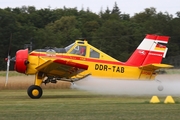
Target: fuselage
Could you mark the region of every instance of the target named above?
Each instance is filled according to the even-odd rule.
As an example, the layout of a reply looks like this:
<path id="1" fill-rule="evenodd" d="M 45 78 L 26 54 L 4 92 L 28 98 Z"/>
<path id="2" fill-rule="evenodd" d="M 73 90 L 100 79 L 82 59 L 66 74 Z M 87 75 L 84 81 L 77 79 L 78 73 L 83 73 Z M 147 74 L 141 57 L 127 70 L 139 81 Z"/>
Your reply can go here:
<path id="1" fill-rule="evenodd" d="M 35 51 L 31 51 L 33 52 L 29 53 L 28 58 L 29 63 L 27 66 L 26 74 L 34 74 L 37 72 L 36 67 L 40 66 L 40 65 L 49 60 L 63 59 L 74 62 L 88 65 L 88 70 L 83 71 L 85 72 L 79 73 L 82 75 L 91 74 L 92 76 L 101 77 L 111 78 L 126 79 L 131 79 L 135 80 L 140 79 L 154 79 L 155 76 L 154 71 L 150 71 L 139 69 L 139 67 L 137 66 L 133 66 L 127 65 L 123 62 L 121 62 L 104 53 L 96 48 L 90 45 L 85 42 L 81 43 L 76 42 L 66 53 L 48 52 L 42 52 L 41 50 Z M 78 47 L 76 46 L 82 46 L 86 47 L 85 55 L 84 55 L 74 54 L 76 53 L 72 51 Z"/>

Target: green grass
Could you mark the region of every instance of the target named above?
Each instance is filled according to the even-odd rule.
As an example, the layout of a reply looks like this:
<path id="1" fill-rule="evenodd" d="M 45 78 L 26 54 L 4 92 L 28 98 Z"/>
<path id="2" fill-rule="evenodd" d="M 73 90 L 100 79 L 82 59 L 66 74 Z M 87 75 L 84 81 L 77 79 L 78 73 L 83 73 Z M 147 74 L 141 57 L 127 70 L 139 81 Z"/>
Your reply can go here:
<path id="1" fill-rule="evenodd" d="M 178 120 L 180 117 L 180 103 L 179 105 L 180 98 L 176 97 L 174 99 L 176 102 L 176 104 L 164 104 L 163 101 L 166 98 L 159 98 L 162 102 L 159 104 L 149 104 L 151 97 L 130 97 L 124 96 L 106 95 L 102 95 L 90 93 L 86 91 L 81 91 L 69 89 L 66 90 L 62 89 L 44 89 L 44 95 L 39 99 L 32 99 L 28 97 L 25 90 L 0 90 L 0 116 L 1 120 L 119 120 L 162 120 Z"/>

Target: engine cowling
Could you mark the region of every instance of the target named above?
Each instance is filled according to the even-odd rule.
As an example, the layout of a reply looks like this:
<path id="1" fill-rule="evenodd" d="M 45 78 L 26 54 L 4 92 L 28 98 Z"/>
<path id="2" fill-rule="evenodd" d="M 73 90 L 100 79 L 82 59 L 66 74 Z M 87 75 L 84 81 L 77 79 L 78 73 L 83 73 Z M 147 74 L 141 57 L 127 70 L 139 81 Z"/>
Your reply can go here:
<path id="1" fill-rule="evenodd" d="M 15 65 L 14 67 L 16 71 L 21 73 L 25 73 L 27 68 L 27 64 L 29 63 L 28 60 L 28 49 L 23 49 L 25 50 L 19 50 L 16 52 L 16 56 Z"/>

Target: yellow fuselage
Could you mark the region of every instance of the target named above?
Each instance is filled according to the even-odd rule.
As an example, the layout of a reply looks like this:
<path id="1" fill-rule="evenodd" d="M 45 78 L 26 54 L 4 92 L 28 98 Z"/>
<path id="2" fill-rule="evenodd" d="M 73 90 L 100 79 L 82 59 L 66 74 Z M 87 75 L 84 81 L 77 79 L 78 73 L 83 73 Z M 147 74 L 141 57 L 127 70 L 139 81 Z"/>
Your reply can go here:
<path id="1" fill-rule="evenodd" d="M 154 73 L 153 75 L 153 71 L 150 71 L 139 69 L 139 67 L 123 65 L 123 63 L 116 60 L 104 60 L 107 58 L 102 59 L 90 58 L 88 58 L 84 56 L 75 55 L 64 53 L 56 53 L 56 55 L 54 56 L 47 56 L 45 52 L 33 52 L 29 54 L 28 58 L 29 64 L 28 63 L 26 74 L 36 74 L 38 71 L 37 72 L 36 68 L 45 62 L 51 59 L 51 60 L 60 59 L 64 59 L 75 62 L 88 65 L 88 70 L 83 71 L 85 72 L 79 73 L 82 75 L 91 74 L 92 76 L 101 77 L 111 78 L 126 79 L 131 79 L 135 80 L 140 79 L 154 79 L 155 75 Z"/>

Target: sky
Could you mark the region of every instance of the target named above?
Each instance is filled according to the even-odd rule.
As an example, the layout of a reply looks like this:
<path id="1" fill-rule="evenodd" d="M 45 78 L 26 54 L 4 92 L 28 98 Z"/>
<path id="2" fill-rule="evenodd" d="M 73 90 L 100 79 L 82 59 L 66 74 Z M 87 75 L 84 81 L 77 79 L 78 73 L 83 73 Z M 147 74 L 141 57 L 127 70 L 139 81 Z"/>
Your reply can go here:
<path id="1" fill-rule="evenodd" d="M 136 13 L 138 13 L 143 12 L 145 8 L 149 8 L 152 7 L 156 8 L 156 11 L 159 12 L 169 12 L 167 13 L 174 15 L 172 16 L 176 16 L 175 13 L 179 11 L 180 11 L 180 0 L 0 0 L 0 8 L 3 9 L 7 7 L 15 8 L 16 7 L 22 7 L 23 5 L 28 6 L 33 6 L 37 8 L 35 9 L 41 9 L 48 8 L 50 7 L 51 9 L 62 8 L 65 6 L 67 8 L 73 8 L 77 7 L 78 10 L 81 10 L 83 7 L 85 11 L 88 7 L 90 11 L 91 11 L 98 14 L 100 11 L 101 10 L 105 11 L 107 8 L 108 6 L 109 10 L 112 10 L 115 3 L 116 2 L 119 8 L 122 13 L 130 14 L 130 16 L 132 16 Z"/>

